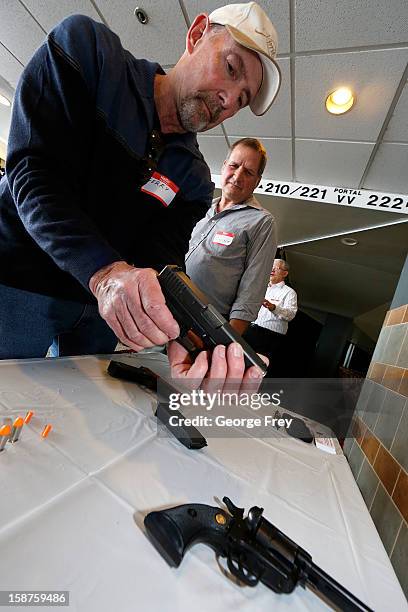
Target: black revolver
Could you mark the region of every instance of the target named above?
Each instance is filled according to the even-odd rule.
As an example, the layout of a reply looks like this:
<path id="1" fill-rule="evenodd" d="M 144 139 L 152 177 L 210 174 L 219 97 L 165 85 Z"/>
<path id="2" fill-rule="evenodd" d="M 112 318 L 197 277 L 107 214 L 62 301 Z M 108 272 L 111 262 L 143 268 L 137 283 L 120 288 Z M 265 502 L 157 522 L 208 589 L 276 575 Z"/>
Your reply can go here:
<path id="1" fill-rule="evenodd" d="M 226 558 L 229 571 L 244 584 L 254 587 L 260 581 L 276 593 L 291 593 L 298 584 L 311 590 L 335 610 L 350 612 L 361 610 L 371 612 L 373 611 L 312 562 L 312 556 L 303 549 L 262 516 L 263 509 L 255 506 L 250 509 L 244 519 L 244 509 L 236 507 L 228 497 L 222 498 L 229 512 L 203 504 L 187 504 L 165 510 L 152 512 L 145 517 L 144 524 L 150 539 L 160 553 L 170 566 L 175 567 L 179 566 L 187 549 L 197 543 L 203 543 L 213 548 L 218 556 Z"/>
<path id="2" fill-rule="evenodd" d="M 246 368 L 255 365 L 265 374 L 267 370 L 266 364 L 240 335 L 231 326 L 209 301 L 208 297 L 204 294 L 178 266 L 168 264 L 160 273 L 158 277 L 167 305 L 180 327 L 180 337 L 176 340 L 194 355 L 198 349 L 188 336 L 190 330 L 200 337 L 206 349 L 213 350 L 218 344 L 227 346 L 233 342 L 239 343 L 243 349 Z"/>

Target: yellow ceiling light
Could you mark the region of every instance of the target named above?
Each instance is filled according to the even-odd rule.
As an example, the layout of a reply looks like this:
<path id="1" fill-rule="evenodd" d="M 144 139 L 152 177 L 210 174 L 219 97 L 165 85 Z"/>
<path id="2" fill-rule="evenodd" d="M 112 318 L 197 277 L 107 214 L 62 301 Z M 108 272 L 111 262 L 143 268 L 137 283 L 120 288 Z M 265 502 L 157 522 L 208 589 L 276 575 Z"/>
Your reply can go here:
<path id="1" fill-rule="evenodd" d="M 4 96 L 1 93 L 0 96 L 0 104 L 10 107 L 11 106 L 11 102 Z"/>
<path id="2" fill-rule="evenodd" d="M 354 97 L 352 92 L 349 88 L 341 87 L 329 94 L 326 100 L 326 107 L 329 112 L 337 115 L 342 114 L 346 112 L 353 106 L 354 102 Z"/>

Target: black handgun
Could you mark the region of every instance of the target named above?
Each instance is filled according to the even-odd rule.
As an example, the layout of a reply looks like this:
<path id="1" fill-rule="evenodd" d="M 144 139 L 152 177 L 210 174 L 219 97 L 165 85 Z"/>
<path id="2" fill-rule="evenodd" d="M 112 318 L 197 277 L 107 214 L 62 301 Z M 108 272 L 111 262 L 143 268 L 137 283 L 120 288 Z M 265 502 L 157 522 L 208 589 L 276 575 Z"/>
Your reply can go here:
<path id="1" fill-rule="evenodd" d="M 190 330 L 200 337 L 205 349 L 213 350 L 217 345 L 227 346 L 233 342 L 239 343 L 243 349 L 246 368 L 255 365 L 265 374 L 267 370 L 266 364 L 240 335 L 231 326 L 210 302 L 208 298 L 177 265 L 167 265 L 160 273 L 158 277 L 167 305 L 180 327 L 180 337 L 176 340 L 193 355 L 197 353 L 197 348 L 187 334 Z"/>
<path id="2" fill-rule="evenodd" d="M 165 426 L 183 445 L 192 450 L 196 450 L 207 446 L 207 442 L 198 429 L 190 425 L 188 426 L 183 424 L 184 417 L 180 411 L 169 408 L 168 401 L 169 395 L 178 391 L 151 370 L 142 366 L 137 367 L 121 362 L 112 360 L 109 364 L 107 371 L 112 377 L 129 381 L 142 385 L 153 391 L 158 392 L 158 381 L 160 378 L 160 383 L 158 397 L 158 405 L 155 414 L 156 418 L 162 422 Z M 178 424 L 173 426 L 170 420 L 172 416 L 176 416 Z"/>
<path id="3" fill-rule="evenodd" d="M 170 566 L 175 567 L 179 566 L 187 549 L 197 543 L 203 543 L 213 548 L 218 556 L 226 558 L 229 571 L 244 584 L 254 587 L 260 581 L 276 593 L 291 593 L 298 584 L 309 589 L 336 610 L 351 612 L 361 610 L 372 612 L 370 608 L 365 605 L 315 564 L 308 553 L 262 516 L 263 509 L 255 506 L 250 509 L 244 519 L 244 509 L 236 507 L 228 497 L 222 498 L 229 512 L 203 504 L 187 504 L 164 510 L 152 512 L 145 517 L 144 522 L 148 535 L 157 549 Z"/>

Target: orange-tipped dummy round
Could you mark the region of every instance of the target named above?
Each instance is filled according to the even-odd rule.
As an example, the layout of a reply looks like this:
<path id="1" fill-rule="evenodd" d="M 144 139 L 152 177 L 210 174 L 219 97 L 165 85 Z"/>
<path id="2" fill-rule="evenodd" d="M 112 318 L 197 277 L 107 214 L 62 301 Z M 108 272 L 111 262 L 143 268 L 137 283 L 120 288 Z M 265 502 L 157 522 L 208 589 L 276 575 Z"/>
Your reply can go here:
<path id="1" fill-rule="evenodd" d="M 13 427 L 17 428 L 21 428 L 23 426 L 24 422 L 24 421 L 21 417 L 17 417 L 14 422 L 13 425 Z"/>
<path id="2" fill-rule="evenodd" d="M 47 424 L 44 428 L 41 434 L 42 437 L 45 438 L 46 438 L 52 429 L 52 425 L 51 424 Z"/>
<path id="3" fill-rule="evenodd" d="M 9 436 L 11 433 L 11 429 L 10 425 L 4 425 L 4 426 L 0 428 L 0 436 Z"/>
<path id="4" fill-rule="evenodd" d="M 24 421 L 25 424 L 28 424 L 31 420 L 34 414 L 34 412 L 32 411 L 28 411 L 25 416 Z"/>

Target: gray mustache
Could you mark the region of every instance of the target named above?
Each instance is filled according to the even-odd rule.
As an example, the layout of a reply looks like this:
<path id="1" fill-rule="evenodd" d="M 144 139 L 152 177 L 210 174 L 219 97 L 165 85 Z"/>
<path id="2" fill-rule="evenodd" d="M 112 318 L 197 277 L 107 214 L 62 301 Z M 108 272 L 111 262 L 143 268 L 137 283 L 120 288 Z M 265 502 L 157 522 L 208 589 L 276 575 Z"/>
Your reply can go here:
<path id="1" fill-rule="evenodd" d="M 214 121 L 218 119 L 222 111 L 222 109 L 219 104 L 219 103 L 214 100 L 213 98 L 205 96 L 206 95 L 202 95 L 198 97 L 203 100 L 207 106 L 210 112 L 212 120 Z"/>

